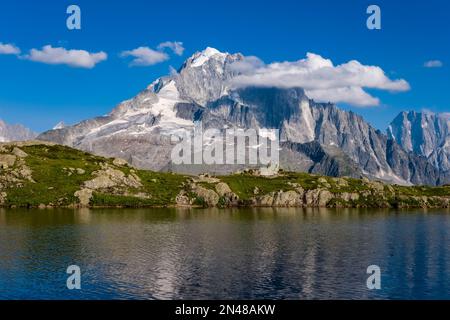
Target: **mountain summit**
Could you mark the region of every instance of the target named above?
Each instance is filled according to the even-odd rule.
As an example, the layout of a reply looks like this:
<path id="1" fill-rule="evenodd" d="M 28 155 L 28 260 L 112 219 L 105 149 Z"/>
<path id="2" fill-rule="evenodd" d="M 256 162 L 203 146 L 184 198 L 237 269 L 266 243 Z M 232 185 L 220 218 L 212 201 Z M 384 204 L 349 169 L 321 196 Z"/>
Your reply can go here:
<path id="1" fill-rule="evenodd" d="M 441 170 L 426 158 L 405 149 L 393 139 L 370 126 L 363 118 L 352 112 L 343 111 L 331 103 L 317 103 L 309 99 L 302 88 L 250 87 L 233 88 L 232 81 L 243 69 L 244 55 L 224 53 L 212 48 L 207 48 L 187 59 L 178 71 L 158 79 L 135 97 L 120 104 L 108 115 L 84 121 L 75 125 L 48 131 L 40 135 L 39 139 L 56 142 L 105 156 L 124 158 L 136 167 L 161 171 L 177 171 L 191 173 L 205 172 L 228 173 L 235 171 L 237 167 L 219 166 L 172 166 L 170 158 L 172 147 L 170 135 L 193 127 L 195 122 L 201 121 L 204 128 L 230 128 L 279 129 L 281 142 L 280 159 L 282 169 L 324 174 L 334 176 L 364 176 L 401 184 L 440 184 L 446 179 Z"/>

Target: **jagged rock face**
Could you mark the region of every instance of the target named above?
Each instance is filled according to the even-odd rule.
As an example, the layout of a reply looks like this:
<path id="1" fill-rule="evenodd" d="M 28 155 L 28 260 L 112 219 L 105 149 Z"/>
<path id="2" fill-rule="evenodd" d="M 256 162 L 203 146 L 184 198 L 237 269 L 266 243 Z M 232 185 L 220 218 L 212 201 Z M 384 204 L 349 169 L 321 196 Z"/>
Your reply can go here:
<path id="1" fill-rule="evenodd" d="M 395 140 L 405 149 L 423 156 L 427 158 L 439 169 L 443 171 L 450 171 L 450 115 L 446 114 L 437 114 L 426 112 L 417 112 L 412 111 L 401 113 L 393 120 L 388 129 L 388 134 Z"/>
<path id="2" fill-rule="evenodd" d="M 52 130 L 40 135 L 39 139 L 53 141 L 105 156 L 122 158 L 137 167 L 155 170 L 169 170 L 194 174 L 205 172 L 220 174 L 241 170 L 243 166 L 214 165 L 210 166 L 198 165 L 172 166 L 170 156 L 172 148 L 171 135 L 193 129 L 195 121 L 201 121 L 204 128 L 222 129 L 228 127 L 258 129 L 262 128 L 279 129 L 281 142 L 280 165 L 283 169 L 339 176 L 365 176 L 402 184 L 435 184 L 444 182 L 441 172 L 425 159 L 407 152 L 381 132 L 376 130 L 355 113 L 343 111 L 332 104 L 316 103 L 308 98 L 301 88 L 280 89 L 276 88 L 251 87 L 235 89 L 229 86 L 230 80 L 237 74 L 232 67 L 233 63 L 243 59 L 243 55 L 222 53 L 208 47 L 204 52 L 198 52 L 186 61 L 177 73 L 157 80 L 134 98 L 121 103 L 109 115 L 85 121 L 73 126 Z M 443 157 L 440 153 L 436 158 Z"/>
<path id="3" fill-rule="evenodd" d="M 298 88 L 287 89 L 269 88 L 248 88 L 235 91 L 213 103 L 199 116 L 207 127 L 220 127 L 225 125 L 249 128 L 280 128 L 280 140 L 284 142 L 280 157 L 282 168 L 338 176 L 344 175 L 353 176 L 365 175 L 397 183 L 428 184 L 436 184 L 440 179 L 439 171 L 434 168 L 424 159 L 406 152 L 394 142 L 390 142 L 387 136 L 369 125 L 363 118 L 352 112 L 346 112 L 331 104 L 316 103 L 306 97 L 303 90 Z"/>
<path id="4" fill-rule="evenodd" d="M 230 54 L 222 53 L 212 48 L 208 48 L 203 51 L 196 53 L 185 62 L 177 74 L 171 77 L 176 83 L 181 98 L 198 104 L 205 107 L 209 102 L 214 101 L 226 94 L 228 90 L 227 83 L 235 74 L 230 65 L 235 62 L 243 59 L 242 54 Z"/>
<path id="5" fill-rule="evenodd" d="M 1 120 L 0 121 L 0 142 L 20 141 L 31 140 L 33 139 L 38 135 L 29 129 L 21 125 L 10 125 Z"/>
<path id="6" fill-rule="evenodd" d="M 307 171 L 311 173 L 338 177 L 339 176 L 345 176 L 357 178 L 361 177 L 363 173 L 356 162 L 355 162 L 340 149 L 333 146 L 324 146 L 317 141 L 313 141 L 308 143 L 302 143 L 283 142 L 282 146 L 284 150 L 290 150 L 281 153 L 281 162 L 286 170 L 291 171 Z M 303 162 L 307 167 L 300 167 Z"/>

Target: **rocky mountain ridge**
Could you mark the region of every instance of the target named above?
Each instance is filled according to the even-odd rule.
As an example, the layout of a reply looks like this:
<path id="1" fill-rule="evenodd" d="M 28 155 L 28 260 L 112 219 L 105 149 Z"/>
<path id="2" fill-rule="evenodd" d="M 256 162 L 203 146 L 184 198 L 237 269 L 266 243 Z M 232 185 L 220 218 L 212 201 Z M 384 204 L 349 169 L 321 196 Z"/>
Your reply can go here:
<path id="1" fill-rule="evenodd" d="M 19 141 L 30 140 L 34 139 L 37 135 L 36 133 L 27 128 L 22 125 L 19 124 L 13 125 L 8 124 L 2 120 L 0 120 L 0 142 Z"/>
<path id="2" fill-rule="evenodd" d="M 388 130 L 388 135 L 407 151 L 415 153 L 425 157 L 440 170 L 447 172 L 450 170 L 450 114 L 438 114 L 426 111 L 420 112 L 411 111 L 400 113 L 390 124 Z"/>
<path id="3" fill-rule="evenodd" d="M 245 166 L 204 165 L 198 166 L 188 165 L 176 166 L 171 163 L 172 137 L 192 130 L 196 122 L 201 121 L 204 128 L 279 129 L 281 146 L 280 155 L 280 167 L 288 170 L 335 175 L 346 175 L 356 177 L 363 175 L 372 179 L 380 179 L 389 183 L 439 185 L 450 181 L 449 174 L 435 165 L 426 157 L 404 148 L 389 136 L 374 128 L 355 113 L 342 110 L 333 104 L 317 103 L 307 97 L 302 88 L 283 88 L 261 87 L 234 88 L 230 82 L 239 72 L 235 65 L 244 59 L 243 55 L 223 53 L 213 48 L 208 48 L 187 59 L 178 72 L 158 79 L 135 97 L 120 104 L 109 115 L 84 121 L 76 125 L 59 128 L 41 134 L 37 139 L 55 142 L 104 156 L 123 158 L 136 167 L 159 171 L 171 171 L 195 174 L 210 172 L 228 174 L 245 168 Z"/>

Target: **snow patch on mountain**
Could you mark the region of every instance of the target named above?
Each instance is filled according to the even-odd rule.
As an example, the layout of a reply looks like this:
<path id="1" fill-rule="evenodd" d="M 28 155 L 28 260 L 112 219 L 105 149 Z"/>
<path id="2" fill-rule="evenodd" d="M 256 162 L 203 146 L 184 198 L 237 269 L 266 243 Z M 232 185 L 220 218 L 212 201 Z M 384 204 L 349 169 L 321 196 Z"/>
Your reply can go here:
<path id="1" fill-rule="evenodd" d="M 181 137 L 191 134 L 196 122 L 201 121 L 204 129 L 212 128 L 222 130 L 229 128 L 255 129 L 274 138 L 267 130 L 280 129 L 281 147 L 280 154 L 288 170 L 297 170 L 330 175 L 349 175 L 357 177 L 364 172 L 370 177 L 403 184 L 435 184 L 441 181 L 436 168 L 430 163 L 407 152 L 385 135 L 373 128 L 358 115 L 340 109 L 330 103 L 317 103 L 307 97 L 303 88 L 298 87 L 290 88 L 248 86 L 241 88 L 230 87 L 231 80 L 240 73 L 233 65 L 243 61 L 244 55 L 223 53 L 214 48 L 208 48 L 187 59 L 180 69 L 156 80 L 137 96 L 121 103 L 108 115 L 84 121 L 76 125 L 49 131 L 41 135 L 40 139 L 53 141 L 105 156 L 123 158 L 138 167 L 155 170 L 173 170 L 171 162 L 171 152 L 173 148 L 173 136 Z M 231 173 L 237 169 L 221 165 L 214 168 L 198 167 L 199 172 Z M 212 137 L 205 141 L 205 148 L 221 141 L 222 137 Z M 191 167 L 177 168 L 178 172 L 191 173 Z M 392 129 L 391 136 L 397 138 L 396 131 Z M 440 159 L 443 154 L 437 154 L 435 159 Z M 257 144 L 248 147 L 258 148 Z"/>
<path id="2" fill-rule="evenodd" d="M 60 122 L 56 124 L 53 128 L 53 130 L 62 129 L 66 126 L 65 125 L 64 121 L 60 121 Z"/>
<path id="3" fill-rule="evenodd" d="M 205 64 L 209 59 L 213 57 L 223 62 L 228 54 L 224 53 L 223 53 L 216 49 L 215 48 L 207 47 L 206 49 L 198 53 L 197 53 L 192 57 L 190 66 L 194 68 L 199 67 Z"/>

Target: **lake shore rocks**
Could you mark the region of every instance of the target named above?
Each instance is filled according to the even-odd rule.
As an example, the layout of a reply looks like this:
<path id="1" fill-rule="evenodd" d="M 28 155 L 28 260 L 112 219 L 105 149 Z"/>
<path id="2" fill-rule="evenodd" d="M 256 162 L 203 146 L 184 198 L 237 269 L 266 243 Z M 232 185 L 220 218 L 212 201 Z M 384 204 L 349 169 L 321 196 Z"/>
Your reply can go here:
<path id="1" fill-rule="evenodd" d="M 243 173 L 225 176 L 213 176 L 207 173 L 196 176 L 179 175 L 174 173 L 160 173 L 133 168 L 125 160 L 117 158 L 104 158 L 61 145 L 30 141 L 21 143 L 0 143 L 0 206 L 7 207 L 155 207 L 266 207 L 363 208 L 450 208 L 450 186 L 445 185 L 440 187 L 392 185 L 364 178 L 330 177 L 304 173 L 280 172 L 274 176 L 267 177 L 250 173 Z"/>

